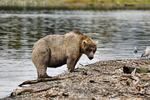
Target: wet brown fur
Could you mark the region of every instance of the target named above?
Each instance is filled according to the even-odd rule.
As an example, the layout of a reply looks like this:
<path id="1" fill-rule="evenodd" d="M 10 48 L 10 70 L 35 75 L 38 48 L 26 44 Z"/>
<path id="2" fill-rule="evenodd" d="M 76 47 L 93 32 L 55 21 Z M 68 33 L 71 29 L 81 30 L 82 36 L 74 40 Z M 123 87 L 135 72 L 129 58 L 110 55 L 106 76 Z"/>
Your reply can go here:
<path id="1" fill-rule="evenodd" d="M 93 59 L 96 48 L 97 48 L 95 43 L 94 43 L 92 39 L 87 36 L 83 34 L 79 31 L 73 31 L 68 33 L 67 33 L 64 35 L 49 35 L 40 39 L 34 44 L 32 52 L 32 60 L 34 64 L 35 65 L 37 70 L 38 78 L 45 78 L 49 77 L 46 72 L 47 71 L 47 67 L 51 67 L 55 68 L 65 64 L 67 64 L 67 69 L 68 67 L 69 72 L 73 72 L 76 64 L 79 59 L 80 58 L 82 54 L 86 54 L 89 58 L 89 59 Z"/>

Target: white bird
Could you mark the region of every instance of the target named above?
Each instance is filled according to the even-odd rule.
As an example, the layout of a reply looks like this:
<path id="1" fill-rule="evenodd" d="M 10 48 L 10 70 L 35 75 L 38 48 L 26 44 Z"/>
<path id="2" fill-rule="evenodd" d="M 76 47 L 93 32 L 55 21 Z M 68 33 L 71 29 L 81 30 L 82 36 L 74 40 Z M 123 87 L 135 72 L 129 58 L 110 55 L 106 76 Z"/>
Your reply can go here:
<path id="1" fill-rule="evenodd" d="M 147 46 L 145 50 L 142 54 L 141 57 L 148 57 L 150 54 L 150 46 Z"/>

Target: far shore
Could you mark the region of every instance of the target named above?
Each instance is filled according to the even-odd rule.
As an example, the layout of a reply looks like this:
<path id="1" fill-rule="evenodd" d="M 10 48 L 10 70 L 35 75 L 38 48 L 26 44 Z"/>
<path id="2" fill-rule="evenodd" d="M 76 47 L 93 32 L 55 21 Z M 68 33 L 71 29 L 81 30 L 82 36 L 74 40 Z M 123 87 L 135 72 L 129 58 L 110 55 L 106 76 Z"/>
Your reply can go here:
<path id="1" fill-rule="evenodd" d="M 35 7 L 29 6 L 25 7 L 21 6 L 0 6 L 0 11 L 33 11 L 38 10 L 36 11 L 41 10 L 92 10 L 101 11 L 116 10 L 150 10 L 150 5 L 144 6 L 146 5 L 141 5 L 143 6 L 97 6 L 99 7 L 95 6 L 97 7 L 93 6 L 89 6 L 85 7 L 87 6 L 83 7 L 81 5 L 81 7 L 79 6 L 75 7 L 71 6 L 73 7 L 67 6 L 63 6 L 49 7 Z"/>
<path id="2" fill-rule="evenodd" d="M 150 1 L 148 0 L 0 0 L 0 10 L 150 10 Z"/>

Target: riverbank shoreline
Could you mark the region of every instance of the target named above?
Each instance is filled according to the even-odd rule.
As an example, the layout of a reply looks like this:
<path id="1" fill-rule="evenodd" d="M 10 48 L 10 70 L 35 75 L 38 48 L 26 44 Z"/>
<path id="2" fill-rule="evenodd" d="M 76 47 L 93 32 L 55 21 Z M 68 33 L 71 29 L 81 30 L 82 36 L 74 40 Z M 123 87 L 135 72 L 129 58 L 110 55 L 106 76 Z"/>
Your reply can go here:
<path id="1" fill-rule="evenodd" d="M 83 10 L 87 11 L 85 10 L 101 11 L 106 11 L 121 10 L 150 10 L 150 5 L 145 6 L 145 5 L 143 6 L 128 6 L 130 7 L 126 6 L 122 6 L 118 7 L 112 6 L 108 7 L 110 6 L 106 7 L 108 6 L 104 7 L 106 6 L 92 7 L 87 7 L 89 6 L 85 7 L 74 7 L 62 6 L 56 7 L 58 6 L 54 7 L 29 7 L 15 6 L 0 6 L 0 11 L 34 11 L 49 10 Z"/>
<path id="2" fill-rule="evenodd" d="M 56 76 L 62 79 L 58 80 L 44 82 L 41 82 L 27 86 L 20 87 L 12 92 L 12 96 L 7 97 L 2 99 L 3 100 L 22 100 L 27 99 L 25 100 L 40 99 L 44 100 L 48 99 L 52 99 L 56 100 L 61 99 L 69 100 L 72 99 L 76 100 L 81 99 L 91 100 L 110 99 L 121 99 L 126 100 L 127 98 L 131 99 L 136 98 L 142 100 L 146 100 L 150 99 L 150 73 L 139 73 L 125 74 L 122 67 L 127 66 L 137 68 L 150 68 L 150 60 L 144 59 L 146 60 L 138 59 L 126 59 L 124 60 L 118 60 L 100 61 L 93 64 L 87 65 L 80 68 L 78 68 L 72 73 L 67 73 L 69 72 Z"/>

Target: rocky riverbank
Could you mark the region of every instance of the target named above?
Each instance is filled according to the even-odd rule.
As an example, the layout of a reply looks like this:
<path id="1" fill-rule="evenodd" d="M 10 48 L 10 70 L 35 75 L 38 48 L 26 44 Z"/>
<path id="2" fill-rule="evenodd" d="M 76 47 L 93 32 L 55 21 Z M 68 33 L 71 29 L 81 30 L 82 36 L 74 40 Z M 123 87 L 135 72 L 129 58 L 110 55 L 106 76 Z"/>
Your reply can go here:
<path id="1" fill-rule="evenodd" d="M 139 68 L 144 68 L 149 69 L 150 67 L 150 60 L 143 60 L 141 59 L 137 60 L 130 59 L 126 60 L 118 60 L 102 61 L 92 64 L 81 67 L 83 68 L 78 68 L 72 73 L 67 73 L 57 76 L 58 80 L 49 81 L 45 82 L 41 82 L 26 86 L 24 86 L 20 87 L 12 92 L 12 96 L 4 98 L 3 100 L 48 100 L 46 99 L 53 100 L 81 100 L 79 99 L 86 100 L 100 100 L 113 99 L 126 100 L 126 99 L 130 100 L 134 98 L 136 98 L 136 100 L 149 100 L 150 98 L 150 75 L 149 71 L 145 71 L 137 72 L 136 69 Z M 126 74 L 125 70 L 122 69 L 125 67 L 129 67 L 136 68 L 131 72 L 133 73 Z"/>

